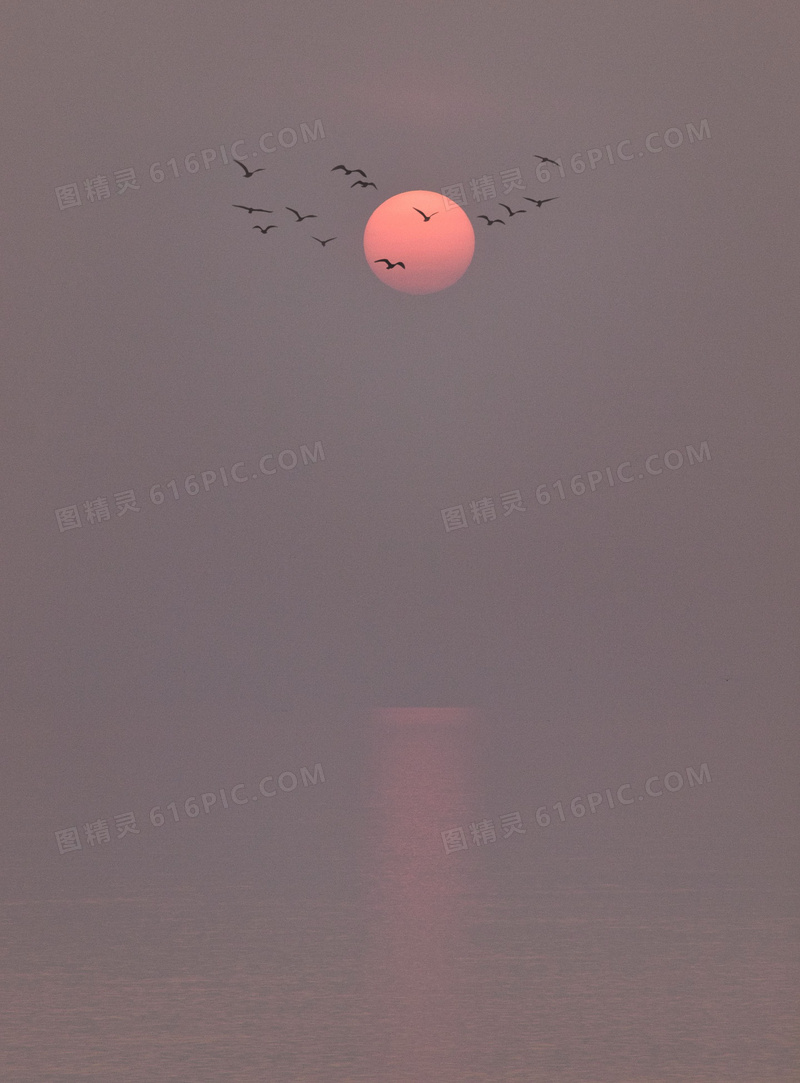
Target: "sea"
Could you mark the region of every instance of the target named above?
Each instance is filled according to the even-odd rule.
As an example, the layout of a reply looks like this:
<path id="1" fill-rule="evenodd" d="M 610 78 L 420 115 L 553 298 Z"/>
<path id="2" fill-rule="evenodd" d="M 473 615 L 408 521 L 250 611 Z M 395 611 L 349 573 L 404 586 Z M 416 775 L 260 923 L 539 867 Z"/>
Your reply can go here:
<path id="1" fill-rule="evenodd" d="M 164 1083 L 323 1083 L 796 1083 L 800 1078 L 797 895 L 760 877 L 738 883 L 714 864 L 714 783 L 723 784 L 712 763 L 703 785 L 683 783 L 651 799 L 635 776 L 607 777 L 602 808 L 585 794 L 573 808 L 573 780 L 538 796 L 521 785 L 493 788 L 485 778 L 486 747 L 456 715 L 378 715 L 362 761 L 345 772 L 323 757 L 315 782 L 290 765 L 279 784 L 243 776 L 238 806 L 215 785 L 212 808 L 177 791 L 178 820 L 137 810 L 137 833 L 98 842 L 59 854 L 54 833 L 69 824 L 24 825 L 7 843 L 3 888 L 0 1077 L 5 1083 Z M 629 803 L 609 805 L 624 782 Z"/>

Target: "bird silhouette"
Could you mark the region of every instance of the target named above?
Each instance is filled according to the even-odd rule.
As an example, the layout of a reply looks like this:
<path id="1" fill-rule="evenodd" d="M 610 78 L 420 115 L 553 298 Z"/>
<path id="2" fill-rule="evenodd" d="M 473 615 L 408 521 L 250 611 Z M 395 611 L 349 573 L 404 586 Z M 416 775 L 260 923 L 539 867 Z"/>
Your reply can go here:
<path id="1" fill-rule="evenodd" d="M 355 169 L 351 170 L 342 164 L 333 167 L 331 171 L 342 170 L 349 176 L 353 173 L 359 173 L 366 180 L 366 173 L 359 169 Z"/>
<path id="2" fill-rule="evenodd" d="M 550 158 L 537 155 L 534 156 L 539 158 L 541 162 L 553 164 L 554 166 L 558 167 L 558 162 L 557 162 Z"/>
<path id="3" fill-rule="evenodd" d="M 328 240 L 322 240 L 318 238 L 314 237 L 311 239 L 314 239 L 318 241 L 323 247 L 332 240 L 337 239 L 336 237 L 327 239 Z"/>
<path id="4" fill-rule="evenodd" d="M 387 265 L 387 269 L 391 269 L 397 266 L 401 266 L 405 270 L 405 264 L 399 261 L 396 263 L 391 262 L 387 259 L 383 258 L 373 261 L 376 263 L 381 262 L 385 262 Z"/>
<path id="5" fill-rule="evenodd" d="M 541 207 L 545 203 L 553 200 L 559 197 L 550 197 L 546 199 L 538 200 L 534 199 L 530 197 L 522 197 L 525 199 L 532 202 L 538 206 L 536 207 Z"/>
<path id="6" fill-rule="evenodd" d="M 250 214 L 255 212 L 266 213 L 274 213 L 270 210 L 265 209 L 248 207 L 243 205 L 231 205 L 234 207 L 245 209 Z"/>
<path id="7" fill-rule="evenodd" d="M 257 225 L 255 225 L 251 228 L 260 230 L 264 234 L 271 229 L 279 227 L 274 225 L 269 225 L 265 227 L 261 227 Z"/>
<path id="8" fill-rule="evenodd" d="M 264 171 L 264 167 L 259 168 L 251 171 L 247 168 L 241 160 L 234 158 L 233 160 L 237 162 L 241 166 L 244 171 L 246 179 L 252 177 L 256 173 L 260 171 Z"/>
<path id="9" fill-rule="evenodd" d="M 430 215 L 425 215 L 425 213 L 417 208 L 415 207 L 411 209 L 413 209 L 422 215 L 422 216 L 427 223 L 433 216 L 440 212 L 434 212 Z"/>
<path id="10" fill-rule="evenodd" d="M 501 219 L 493 220 L 489 219 L 486 215 L 477 216 L 486 220 L 488 225 L 499 223 L 501 224 L 505 224 L 505 221 Z"/>
<path id="11" fill-rule="evenodd" d="M 295 214 L 297 222 L 300 222 L 308 218 L 318 217 L 314 214 L 302 216 L 297 211 L 292 208 L 287 206 L 288 207 L 284 208 L 290 211 Z"/>
<path id="12" fill-rule="evenodd" d="M 361 180 L 353 183 L 350 187 L 360 186 L 365 188 L 366 187 L 371 186 L 377 190 L 377 185 L 373 182 Z"/>
<path id="13" fill-rule="evenodd" d="M 498 204 L 509 212 L 509 217 L 513 216 L 519 213 L 526 213 L 526 209 L 521 209 L 513 212 L 509 206 L 502 203 Z"/>

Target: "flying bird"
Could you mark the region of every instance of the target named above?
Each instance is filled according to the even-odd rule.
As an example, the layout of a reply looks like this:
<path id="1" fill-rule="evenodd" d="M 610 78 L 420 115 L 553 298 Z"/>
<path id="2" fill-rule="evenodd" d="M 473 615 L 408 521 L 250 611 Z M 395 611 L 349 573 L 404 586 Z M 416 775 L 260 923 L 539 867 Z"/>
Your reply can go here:
<path id="1" fill-rule="evenodd" d="M 271 229 L 278 228 L 275 224 L 264 227 L 262 227 L 255 225 L 251 228 L 260 230 L 264 234 Z"/>
<path id="2" fill-rule="evenodd" d="M 534 156 L 539 158 L 541 162 L 553 164 L 554 166 L 558 167 L 558 162 L 557 162 L 550 158 L 537 155 Z"/>
<path id="3" fill-rule="evenodd" d="M 353 173 L 359 173 L 366 180 L 366 175 L 363 171 L 359 169 L 355 169 L 351 170 L 342 164 L 333 167 L 331 171 L 342 170 L 349 176 Z"/>
<path id="4" fill-rule="evenodd" d="M 250 214 L 255 212 L 264 213 L 274 213 L 270 210 L 265 209 L 248 207 L 243 205 L 231 205 L 234 207 L 245 209 Z"/>
<path id="5" fill-rule="evenodd" d="M 332 240 L 337 239 L 336 237 L 327 239 L 328 240 L 322 240 L 318 238 L 314 237 L 311 239 L 314 239 L 318 241 L 323 247 Z"/>
<path id="6" fill-rule="evenodd" d="M 545 203 L 553 200 L 559 197 L 550 197 L 546 199 L 538 200 L 534 199 L 530 197 L 522 197 L 525 199 L 532 202 L 538 206 L 536 207 L 541 207 Z"/>
<path id="7" fill-rule="evenodd" d="M 246 179 L 252 177 L 256 173 L 260 171 L 264 171 L 264 167 L 259 168 L 251 171 L 247 168 L 241 160 L 234 158 L 233 160 L 237 162 L 241 166 L 244 171 Z"/>
<path id="8" fill-rule="evenodd" d="M 297 211 L 292 208 L 287 206 L 288 207 L 284 208 L 290 211 L 295 214 L 297 222 L 301 222 L 307 218 L 318 217 L 312 214 L 308 215 L 302 216 Z"/>
<path id="9" fill-rule="evenodd" d="M 422 215 L 422 216 L 427 223 L 433 216 L 440 212 L 434 212 L 430 215 L 425 215 L 422 211 L 415 207 L 411 209 L 413 209 Z"/>
<path id="10" fill-rule="evenodd" d="M 387 259 L 383 258 L 373 261 L 376 263 L 381 262 L 385 262 L 387 265 L 387 269 L 391 269 L 397 266 L 401 266 L 405 270 L 405 264 L 399 261 L 396 263 L 391 262 Z"/>
<path id="11" fill-rule="evenodd" d="M 477 216 L 486 220 L 488 225 L 499 223 L 501 224 L 505 224 L 505 221 L 501 219 L 493 220 L 489 219 L 486 215 Z"/>
<path id="12" fill-rule="evenodd" d="M 377 190 L 377 185 L 373 182 L 361 180 L 362 181 L 357 181 L 352 184 L 351 187 L 360 186 L 365 188 L 366 187 L 371 186 Z"/>
<path id="13" fill-rule="evenodd" d="M 504 204 L 500 203 L 499 205 L 507 210 L 509 214 L 509 217 L 513 216 L 519 213 L 526 213 L 526 209 L 521 209 L 516 211 L 512 211 L 511 208 Z"/>

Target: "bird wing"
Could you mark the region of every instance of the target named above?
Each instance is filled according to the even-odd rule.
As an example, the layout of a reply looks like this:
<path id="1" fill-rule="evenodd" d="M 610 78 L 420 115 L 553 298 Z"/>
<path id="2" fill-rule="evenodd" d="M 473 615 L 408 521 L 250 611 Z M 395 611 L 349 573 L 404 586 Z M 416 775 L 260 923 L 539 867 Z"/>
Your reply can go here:
<path id="1" fill-rule="evenodd" d="M 343 170 L 347 173 L 348 171 L 344 165 L 340 164 L 333 168 L 331 171 L 342 170 Z"/>
<path id="2" fill-rule="evenodd" d="M 233 160 L 242 167 L 245 172 L 247 172 L 247 167 L 238 159 L 234 158 Z"/>
<path id="3" fill-rule="evenodd" d="M 387 267 L 390 266 L 390 262 L 388 259 L 382 258 L 383 259 L 378 259 L 374 261 L 375 263 L 380 262 L 385 262 L 387 265 Z"/>
<path id="4" fill-rule="evenodd" d="M 405 265 L 403 262 L 397 261 L 399 262 L 394 265 L 396 266 L 398 265 L 404 268 L 405 270 Z"/>
<path id="5" fill-rule="evenodd" d="M 490 221 L 488 217 L 489 216 L 483 215 L 476 216 L 484 219 L 488 222 Z"/>
<path id="6" fill-rule="evenodd" d="M 503 207 L 511 214 L 511 208 L 507 205 L 500 203 L 499 205 Z"/>
<path id="7" fill-rule="evenodd" d="M 295 214 L 299 220 L 301 217 L 297 211 L 292 208 L 288 206 L 284 208 Z"/>
<path id="8" fill-rule="evenodd" d="M 365 172 L 359 169 L 354 170 L 350 172 L 358 173 L 363 177 L 366 179 L 366 175 Z"/>

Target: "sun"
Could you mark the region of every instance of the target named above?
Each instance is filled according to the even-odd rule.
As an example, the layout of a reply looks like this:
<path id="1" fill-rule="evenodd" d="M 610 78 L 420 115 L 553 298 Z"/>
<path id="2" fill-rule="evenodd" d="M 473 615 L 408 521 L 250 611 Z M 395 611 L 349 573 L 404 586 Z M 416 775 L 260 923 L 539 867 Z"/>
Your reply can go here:
<path id="1" fill-rule="evenodd" d="M 384 283 L 399 291 L 415 294 L 425 294 L 443 290 L 461 278 L 472 260 L 475 244 L 474 230 L 468 217 L 457 204 L 436 192 L 420 190 L 401 193 L 386 200 L 373 212 L 366 225 L 364 233 L 364 251 L 367 262 L 374 274 Z"/>

